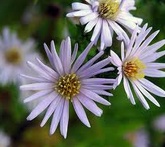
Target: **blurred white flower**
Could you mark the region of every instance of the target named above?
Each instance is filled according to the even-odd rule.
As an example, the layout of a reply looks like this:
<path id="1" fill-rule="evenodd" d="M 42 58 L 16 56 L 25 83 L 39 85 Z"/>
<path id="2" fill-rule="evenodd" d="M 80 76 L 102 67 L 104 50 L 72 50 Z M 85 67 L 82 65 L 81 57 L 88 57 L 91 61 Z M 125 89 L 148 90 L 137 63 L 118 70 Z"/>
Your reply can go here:
<path id="1" fill-rule="evenodd" d="M 90 124 L 85 112 L 84 107 L 90 111 L 97 116 L 101 116 L 103 112 L 96 104 L 95 101 L 104 105 L 109 105 L 111 104 L 100 95 L 111 96 L 113 95 L 105 90 L 112 89 L 115 79 L 109 79 L 93 77 L 101 73 L 114 70 L 114 68 L 110 67 L 106 67 L 110 62 L 109 58 L 96 62 L 98 58 L 102 56 L 104 52 L 102 51 L 100 52 L 86 63 L 83 64 L 93 44 L 91 42 L 85 49 L 76 60 L 78 45 L 76 44 L 72 54 L 71 46 L 71 42 L 69 36 L 67 39 L 62 41 L 58 55 L 53 41 L 51 42 L 51 46 L 50 51 L 46 44 L 44 45 L 51 67 L 49 67 L 41 62 L 39 59 L 37 59 L 38 65 L 31 62 L 28 62 L 29 67 L 33 70 L 37 72 L 37 76 L 33 77 L 34 76 L 21 75 L 24 77 L 33 81 L 32 84 L 27 84 L 20 87 L 21 90 L 29 91 L 34 90 L 36 93 L 26 98 L 24 102 L 30 102 L 39 98 L 43 98 L 34 109 L 27 118 L 28 120 L 32 120 L 45 110 L 47 109 L 45 116 L 40 126 L 44 126 L 50 117 L 53 115 L 51 124 L 50 129 L 50 134 L 53 134 L 56 130 L 59 123 L 60 125 L 60 131 L 62 135 L 66 138 L 67 134 L 69 119 L 69 103 L 71 102 L 78 117 L 87 127 L 90 127 Z"/>
<path id="2" fill-rule="evenodd" d="M 165 114 L 162 115 L 157 117 L 153 122 L 153 124 L 154 128 L 161 132 L 165 132 Z"/>
<path id="3" fill-rule="evenodd" d="M 124 49 L 124 45 L 122 42 L 121 49 L 121 60 L 115 52 L 111 51 L 111 62 L 118 68 L 118 72 L 119 76 L 117 77 L 117 81 L 114 87 L 115 87 L 120 84 L 122 79 L 123 79 L 124 88 L 128 98 L 129 98 L 133 105 L 134 104 L 135 104 L 134 96 L 131 89 L 132 89 L 130 85 L 131 84 L 133 88 L 136 95 L 139 99 L 145 108 L 148 109 L 150 108 L 145 98 L 145 97 L 155 104 L 155 105 L 160 106 L 158 102 L 156 100 L 150 93 L 154 93 L 153 94 L 161 97 L 165 97 L 165 91 L 160 88 L 145 78 L 147 77 L 151 77 L 158 78 L 165 77 L 165 72 L 160 70 L 164 68 L 165 68 L 165 63 L 158 63 L 154 61 L 165 55 L 165 51 L 157 52 L 158 49 L 162 47 L 165 43 L 165 40 L 162 40 L 151 45 L 149 45 L 151 41 L 155 38 L 159 31 L 154 32 L 154 33 L 149 36 L 148 35 L 152 28 L 147 28 L 147 23 L 142 29 L 140 33 L 138 35 L 138 29 L 135 29 L 135 30 L 129 43 L 125 50 Z"/>
<path id="4" fill-rule="evenodd" d="M 4 28 L 2 32 L 2 36 L 0 38 L 0 83 L 3 84 L 12 83 L 16 83 L 20 82 L 20 80 L 19 76 L 21 73 L 25 73 L 27 72 L 26 67 L 27 69 L 26 62 L 28 60 L 34 60 L 34 57 L 39 56 L 34 50 L 34 41 L 30 39 L 24 42 L 18 38 L 16 33 L 11 33 L 9 29 L 10 28 Z"/>
<path id="5" fill-rule="evenodd" d="M 136 9 L 135 4 L 135 0 L 84 0 L 88 3 L 87 4 L 76 2 L 72 3 L 72 7 L 73 11 L 67 14 L 67 17 L 75 18 L 79 18 L 82 25 L 86 25 L 85 29 L 85 33 L 87 33 L 93 30 L 93 34 L 90 40 L 96 44 L 100 38 L 101 42 L 100 43 L 100 49 L 103 50 L 103 49 L 112 45 L 112 41 L 113 33 L 114 32 L 118 35 L 118 39 L 121 40 L 125 40 L 126 42 L 129 40 L 128 36 L 126 32 L 123 28 L 127 29 L 131 34 L 135 28 L 138 23 L 139 26 L 142 22 L 141 18 L 134 17 L 129 11 L 131 10 L 135 10 Z"/>
<path id="6" fill-rule="evenodd" d="M 10 137 L 2 131 L 0 129 L 0 147 L 9 147 L 11 142 Z"/>

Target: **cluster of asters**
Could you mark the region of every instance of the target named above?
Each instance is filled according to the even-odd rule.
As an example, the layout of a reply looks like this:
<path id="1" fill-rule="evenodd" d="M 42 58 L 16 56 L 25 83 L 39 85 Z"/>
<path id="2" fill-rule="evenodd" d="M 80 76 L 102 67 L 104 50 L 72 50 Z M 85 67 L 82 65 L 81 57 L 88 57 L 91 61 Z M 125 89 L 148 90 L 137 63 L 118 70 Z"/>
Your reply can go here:
<path id="1" fill-rule="evenodd" d="M 165 72 L 161 70 L 165 68 L 165 64 L 156 62 L 157 59 L 165 55 L 165 51 L 157 51 L 165 44 L 165 40 L 162 40 L 153 44 L 150 44 L 159 31 L 150 34 L 152 28 L 148 28 L 147 24 L 141 27 L 142 19 L 134 16 L 130 13 L 130 10 L 135 10 L 135 0 L 85 0 L 85 3 L 76 2 L 72 3 L 72 7 L 73 11 L 67 14 L 67 17 L 75 18 L 79 19 L 81 25 L 85 25 L 85 33 L 93 31 L 89 44 L 77 58 L 78 46 L 76 43 L 72 51 L 70 36 L 62 42 L 58 53 L 57 51 L 54 42 L 52 41 L 49 48 L 45 43 L 44 47 L 51 66 L 46 65 L 38 59 L 36 64 L 28 61 L 28 66 L 38 74 L 34 77 L 30 75 L 21 75 L 24 77 L 34 82 L 20 86 L 20 89 L 24 91 L 35 91 L 35 93 L 24 100 L 25 103 L 42 98 L 42 99 L 26 119 L 32 120 L 38 116 L 41 113 L 46 110 L 45 115 L 41 123 L 41 127 L 45 125 L 45 124 L 52 115 L 52 119 L 50 127 L 50 134 L 54 134 L 59 124 L 61 133 L 66 139 L 69 119 L 69 105 L 72 104 L 76 114 L 83 124 L 90 128 L 90 124 L 84 109 L 85 108 L 92 112 L 95 116 L 101 116 L 103 111 L 98 107 L 96 103 L 100 103 L 109 106 L 110 102 L 106 100 L 104 96 L 112 96 L 109 90 L 114 89 L 122 83 L 127 96 L 131 103 L 135 106 L 135 98 L 138 98 L 142 104 L 146 109 L 150 108 L 146 100 L 148 99 L 159 107 L 159 104 L 153 95 L 165 97 L 165 91 L 147 79 L 147 77 L 165 77 Z M 118 42 L 121 43 L 121 57 L 110 48 L 112 46 L 114 33 L 116 33 Z M 99 52 L 92 58 L 89 61 L 85 62 L 89 52 L 93 46 L 99 46 Z M 118 71 L 118 77 L 111 78 L 99 78 L 99 74 L 115 72 L 115 66 Z M 104 59 L 100 57 L 104 54 L 104 50 L 108 48 L 109 50 L 109 55 Z"/>

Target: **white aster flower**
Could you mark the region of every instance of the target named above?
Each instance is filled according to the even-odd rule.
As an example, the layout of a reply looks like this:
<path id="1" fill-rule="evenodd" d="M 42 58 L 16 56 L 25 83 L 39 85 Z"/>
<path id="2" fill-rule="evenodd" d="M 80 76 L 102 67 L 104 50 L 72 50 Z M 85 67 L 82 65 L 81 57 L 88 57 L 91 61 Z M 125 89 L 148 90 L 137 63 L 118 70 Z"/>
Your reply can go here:
<path id="1" fill-rule="evenodd" d="M 9 147 L 9 146 L 11 142 L 10 137 L 6 135 L 3 131 L 0 131 L 0 147 Z"/>
<path id="2" fill-rule="evenodd" d="M 149 106 L 145 98 L 146 97 L 147 98 L 156 105 L 160 106 L 158 102 L 156 100 L 150 93 L 161 97 L 165 97 L 165 91 L 160 88 L 145 78 L 148 77 L 155 77 L 153 78 L 165 77 L 165 72 L 160 70 L 164 68 L 165 68 L 165 63 L 158 63 L 154 61 L 156 60 L 164 55 L 165 55 L 165 51 L 157 52 L 158 49 L 162 47 L 165 43 L 165 39 L 151 45 L 149 45 L 151 41 L 155 38 L 159 31 L 154 32 L 154 33 L 149 36 L 148 35 L 152 28 L 147 28 L 147 23 L 142 29 L 140 33 L 137 36 L 137 29 L 134 31 L 131 39 L 129 44 L 124 51 L 124 45 L 122 42 L 121 49 L 121 59 L 119 58 L 117 54 L 112 51 L 111 52 L 111 61 L 114 65 L 118 67 L 118 72 L 119 76 L 118 76 L 116 85 L 115 86 L 119 85 L 123 77 L 123 80 L 124 88 L 128 98 L 131 100 L 132 104 L 135 104 L 135 102 L 133 94 L 131 90 L 133 88 L 136 95 L 142 103 L 145 108 L 149 110 Z M 132 87 L 131 89 L 130 85 L 131 83 Z M 126 51 L 125 53 L 123 52 Z"/>
<path id="3" fill-rule="evenodd" d="M 72 54 L 71 51 L 71 43 L 70 38 L 66 38 L 68 39 L 62 41 L 59 53 L 59 55 L 57 54 L 53 40 L 51 43 L 50 51 L 46 44 L 44 44 L 45 50 L 47 54 L 49 60 L 51 64 L 51 68 L 41 62 L 38 58 L 38 65 L 28 62 L 29 67 L 38 73 L 38 77 L 27 76 L 23 75 L 25 77 L 34 81 L 32 84 L 22 85 L 20 90 L 32 90 L 37 92 L 31 96 L 26 98 L 24 102 L 29 102 L 42 97 L 42 100 L 30 114 L 27 119 L 31 120 L 35 118 L 42 112 L 47 109 L 44 119 L 41 123 L 41 127 L 44 126 L 48 119 L 53 115 L 51 124 L 50 129 L 50 134 L 54 133 L 59 123 L 60 123 L 60 130 L 65 139 L 67 135 L 68 124 L 69 118 L 69 102 L 71 102 L 78 117 L 86 126 L 91 127 L 87 117 L 83 106 L 97 116 L 101 116 L 102 110 L 96 105 L 95 101 L 102 104 L 106 105 L 110 105 L 110 103 L 99 95 L 111 96 L 112 94 L 106 91 L 107 90 L 113 88 L 112 83 L 114 83 L 114 79 L 97 78 L 93 76 L 104 72 L 114 70 L 110 67 L 104 67 L 110 63 L 110 59 L 107 58 L 96 63 L 94 63 L 97 59 L 103 55 L 103 50 L 86 63 L 83 65 L 85 59 L 92 46 L 91 42 L 84 51 L 80 55 L 76 60 L 76 58 L 78 47 L 77 43 Z"/>
<path id="4" fill-rule="evenodd" d="M 125 40 L 126 42 L 129 40 L 128 36 L 126 32 L 123 28 L 127 29 L 131 34 L 135 28 L 136 28 L 137 23 L 139 26 L 142 22 L 141 18 L 134 17 L 129 11 L 131 10 L 135 10 L 136 9 L 135 4 L 135 0 L 84 0 L 88 3 L 87 4 L 79 3 L 81 2 L 76 2 L 72 3 L 72 7 L 73 11 L 67 14 L 67 17 L 76 17 L 80 18 L 80 21 L 82 25 L 86 25 L 85 29 L 85 33 L 89 32 L 93 30 L 93 34 L 91 38 L 91 41 L 95 43 L 95 45 L 100 37 L 101 42 L 100 43 L 100 48 L 101 50 L 112 45 L 112 41 L 113 33 L 114 32 L 118 35 L 118 39 L 121 40 Z"/>
<path id="5" fill-rule="evenodd" d="M 23 72 L 26 72 L 26 61 L 28 60 L 32 60 L 33 57 L 36 56 L 36 52 L 35 54 L 33 50 L 34 48 L 34 41 L 32 40 L 28 40 L 25 42 L 24 42 L 17 37 L 16 33 L 11 33 L 9 29 L 8 28 L 4 28 L 2 34 L 2 35 L 0 38 L 0 83 L 5 84 L 12 82 L 15 83 L 20 82 L 19 76 L 18 75 Z"/>

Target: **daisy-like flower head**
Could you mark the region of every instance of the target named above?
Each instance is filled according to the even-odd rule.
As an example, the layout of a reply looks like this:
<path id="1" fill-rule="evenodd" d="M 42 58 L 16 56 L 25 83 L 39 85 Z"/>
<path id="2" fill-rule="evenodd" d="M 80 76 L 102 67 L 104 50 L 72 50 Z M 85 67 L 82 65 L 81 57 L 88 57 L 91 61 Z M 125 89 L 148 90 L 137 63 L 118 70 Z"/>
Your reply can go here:
<path id="1" fill-rule="evenodd" d="M 67 14 L 67 17 L 75 17 L 79 18 L 82 25 L 86 25 L 85 29 L 85 33 L 89 32 L 93 30 L 93 34 L 90 40 L 96 44 L 97 43 L 99 38 L 100 38 L 100 50 L 104 50 L 103 49 L 112 45 L 112 41 L 113 33 L 114 32 L 118 35 L 118 39 L 120 40 L 124 40 L 128 43 L 128 36 L 123 27 L 129 31 L 131 34 L 135 28 L 137 24 L 140 25 L 142 21 L 142 19 L 133 16 L 129 11 L 132 10 L 136 9 L 134 5 L 135 5 L 135 0 L 84 0 L 88 3 L 86 4 L 85 4 L 77 2 L 72 3 L 72 7 L 73 11 Z"/>
<path id="2" fill-rule="evenodd" d="M 149 45 L 151 41 L 155 38 L 159 31 L 154 32 L 154 33 L 149 36 L 148 35 L 152 28 L 147 29 L 147 25 L 148 24 L 144 25 L 140 33 L 138 35 L 138 29 L 135 29 L 135 30 L 129 43 L 129 44 L 124 51 L 124 45 L 122 42 L 121 49 L 121 60 L 115 52 L 111 51 L 111 61 L 114 65 L 118 67 L 118 73 L 119 75 L 116 82 L 115 87 L 121 83 L 122 77 L 123 79 L 124 88 L 128 98 L 131 100 L 132 104 L 135 104 L 133 93 L 132 94 L 130 83 L 136 95 L 142 103 L 145 108 L 149 110 L 149 106 L 145 98 L 146 97 L 147 98 L 156 105 L 159 106 L 159 104 L 156 100 L 150 93 L 161 97 L 165 97 L 165 91 L 160 88 L 145 78 L 148 77 L 155 77 L 153 78 L 165 77 L 165 72 L 160 70 L 164 68 L 165 68 L 165 64 L 163 63 L 159 63 L 155 62 L 156 60 L 164 55 L 165 55 L 165 51 L 157 52 L 158 49 L 162 47 L 165 43 L 165 39 L 151 45 Z"/>
<path id="3" fill-rule="evenodd" d="M 34 56 L 35 54 L 33 50 L 31 49 L 34 49 L 34 41 L 32 40 L 28 40 L 25 42 L 24 42 L 17 37 L 16 33 L 11 33 L 9 29 L 8 28 L 4 28 L 2 32 L 2 36 L 0 38 L 0 83 L 5 84 L 12 82 L 16 83 L 21 81 L 20 80 L 18 77 L 19 74 L 26 71 L 26 62 L 27 60 L 31 60 Z"/>
<path id="4" fill-rule="evenodd" d="M 93 44 L 91 42 L 84 51 L 80 55 L 76 60 L 76 58 L 78 47 L 77 43 L 72 54 L 71 51 L 71 43 L 70 38 L 66 38 L 68 39 L 62 41 L 59 53 L 59 55 L 57 54 L 53 40 L 51 43 L 51 51 L 44 43 L 45 50 L 47 54 L 49 60 L 51 64 L 51 68 L 41 62 L 38 58 L 38 65 L 28 62 L 29 67 L 34 70 L 38 73 L 38 77 L 34 77 L 23 75 L 25 77 L 29 79 L 33 79 L 34 83 L 20 86 L 21 90 L 32 90 L 37 92 L 30 97 L 26 98 L 24 102 L 29 102 L 36 99 L 43 98 L 36 107 L 30 114 L 27 119 L 31 120 L 38 116 L 41 112 L 47 109 L 45 116 L 41 124 L 43 127 L 52 114 L 53 115 L 51 124 L 50 129 L 50 134 L 54 133 L 59 123 L 60 123 L 60 130 L 65 139 L 67 135 L 68 124 L 69 118 L 69 102 L 71 102 L 78 117 L 86 126 L 91 127 L 85 112 L 83 106 L 97 116 L 101 116 L 102 110 L 97 106 L 95 102 L 100 103 L 104 105 L 111 105 L 108 101 L 104 99 L 99 95 L 111 96 L 112 94 L 106 91 L 113 88 L 112 84 L 116 81 L 113 79 L 97 78 L 92 76 L 108 71 L 112 71 L 114 69 L 111 67 L 104 67 L 110 63 L 109 57 L 96 63 L 94 62 L 103 55 L 103 50 L 99 53 L 87 62 L 88 63 L 83 64 L 84 61 Z"/>

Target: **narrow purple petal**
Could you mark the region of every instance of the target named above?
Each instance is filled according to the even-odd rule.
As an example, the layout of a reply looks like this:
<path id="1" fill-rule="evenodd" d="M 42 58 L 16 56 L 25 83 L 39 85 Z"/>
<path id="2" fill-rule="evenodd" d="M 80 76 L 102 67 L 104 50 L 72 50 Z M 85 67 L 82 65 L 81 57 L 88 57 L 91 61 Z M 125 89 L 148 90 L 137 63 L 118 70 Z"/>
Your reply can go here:
<path id="1" fill-rule="evenodd" d="M 84 106 L 85 107 L 90 111 L 97 116 L 101 116 L 103 112 L 95 103 L 96 102 L 92 102 L 94 101 L 80 94 L 78 97 L 79 100 Z"/>
<path id="2" fill-rule="evenodd" d="M 98 90 L 90 90 L 93 92 L 99 95 L 112 96 L 114 95 L 104 90 L 100 90 L 96 89 Z"/>
<path id="3" fill-rule="evenodd" d="M 49 49 L 47 45 L 44 43 L 44 48 L 50 63 L 52 67 L 54 67 L 52 54 Z"/>
<path id="4" fill-rule="evenodd" d="M 62 75 L 63 73 L 63 67 L 60 59 L 56 51 L 55 45 L 53 40 L 52 42 L 51 40 L 51 51 L 53 59 L 53 62 L 54 66 L 59 74 Z"/>
<path id="5" fill-rule="evenodd" d="M 88 127 L 91 127 L 87 117 L 84 109 L 78 99 L 76 97 L 74 98 L 73 99 L 72 103 L 76 113 L 78 117 L 81 121 L 83 123 Z"/>
<path id="6" fill-rule="evenodd" d="M 153 68 L 147 68 L 149 69 L 145 69 L 144 72 L 146 76 L 151 77 L 155 77 L 160 78 L 161 77 L 165 77 L 165 72 L 163 71 L 158 70 Z"/>
<path id="7" fill-rule="evenodd" d="M 90 43 L 86 48 L 80 55 L 75 62 L 71 70 L 72 73 L 75 73 L 83 63 L 86 58 L 87 55 L 93 45 L 93 43 Z"/>
<path id="8" fill-rule="evenodd" d="M 71 66 L 71 41 L 69 37 L 68 37 L 65 42 L 65 54 L 62 54 L 63 58 L 64 68 L 65 73 L 68 74 L 70 70 Z"/>
<path id="9" fill-rule="evenodd" d="M 43 97 L 47 95 L 53 91 L 51 90 L 44 90 L 40 91 L 26 98 L 25 97 L 24 103 L 26 103 L 32 101 L 41 97 Z"/>
<path id="10" fill-rule="evenodd" d="M 27 120 L 33 120 L 35 118 L 47 108 L 51 103 L 54 99 L 55 97 L 54 96 L 54 92 L 53 92 L 49 95 L 48 96 L 48 97 L 42 100 L 35 108 L 30 114 L 27 118 Z"/>
<path id="11" fill-rule="evenodd" d="M 133 87 L 136 94 L 139 99 L 145 108 L 145 109 L 149 110 L 147 109 L 151 109 L 150 108 L 147 102 L 142 94 L 135 84 L 132 82 Z"/>
<path id="12" fill-rule="evenodd" d="M 82 85 L 82 88 L 91 89 L 89 90 L 97 89 L 101 90 L 99 89 L 103 90 L 101 89 L 108 90 L 113 89 L 113 86 L 111 85 Z"/>
<path id="13" fill-rule="evenodd" d="M 35 71 L 42 77 L 50 81 L 50 80 L 54 80 L 54 78 L 53 78 L 46 73 L 47 72 L 43 70 L 43 69 L 36 65 L 31 62 L 28 61 L 27 64 L 28 62 L 29 67 Z"/>
<path id="14" fill-rule="evenodd" d="M 80 82 L 83 84 L 87 85 L 91 85 L 98 84 L 98 85 L 103 84 L 111 84 L 112 82 L 112 85 L 115 81 L 115 79 L 111 79 L 99 78 L 91 78 L 87 79 L 84 79 Z"/>
<path id="15" fill-rule="evenodd" d="M 130 86 L 129 82 L 125 76 L 123 79 L 123 82 L 124 88 L 128 98 L 129 98 L 132 104 L 135 105 L 136 103 L 132 92 Z"/>
<path id="16" fill-rule="evenodd" d="M 143 94 L 144 96 L 145 94 L 145 98 L 146 97 L 157 106 L 160 107 L 160 105 L 157 101 L 149 92 L 144 89 L 138 81 L 133 82 L 135 83 L 135 84 Z"/>
<path id="17" fill-rule="evenodd" d="M 151 82 L 149 80 L 142 78 L 144 79 L 141 79 L 139 80 L 143 87 L 149 91 L 150 92 L 156 95 L 161 97 L 165 97 L 165 91 Z"/>
<path id="18" fill-rule="evenodd" d="M 81 72 L 79 76 L 82 78 L 88 75 L 89 74 L 91 74 L 99 70 L 104 67 L 110 63 L 110 59 L 108 58 L 107 58 L 103 60 L 94 64 L 90 67 Z"/>
<path id="19" fill-rule="evenodd" d="M 41 82 L 47 82 L 47 80 L 42 78 L 34 77 L 22 74 L 21 73 L 21 77 L 25 78 L 29 80 L 32 80 L 34 82 L 38 82 L 36 83 Z"/>
<path id="20" fill-rule="evenodd" d="M 110 71 L 114 71 L 114 68 L 113 67 L 110 67 L 106 68 L 100 69 L 96 71 L 91 73 L 87 73 L 86 75 L 82 75 L 81 78 L 85 78 L 83 79 L 88 78 L 96 75 Z"/>
<path id="21" fill-rule="evenodd" d="M 61 99 L 61 97 L 57 95 L 55 95 L 55 99 L 54 100 L 50 105 L 48 108 L 46 113 L 40 125 L 42 128 L 44 126 L 50 117 L 51 116 L 58 106 Z"/>
<path id="22" fill-rule="evenodd" d="M 81 67 L 79 69 L 77 72 L 77 74 L 78 74 L 84 70 L 88 68 L 98 59 L 104 54 L 104 51 L 101 51 L 91 59 Z"/>
<path id="23" fill-rule="evenodd" d="M 23 90 L 48 90 L 53 88 L 54 86 L 54 84 L 52 83 L 32 83 L 34 84 L 29 84 L 20 86 L 20 89 Z"/>
<path id="24" fill-rule="evenodd" d="M 69 100 L 66 99 L 64 103 L 64 105 L 62 115 L 60 121 L 60 129 L 61 133 L 64 137 L 65 139 L 67 136 L 68 125 L 69 119 Z"/>
<path id="25" fill-rule="evenodd" d="M 104 105 L 110 105 L 110 102 L 109 102 L 94 92 L 90 91 L 92 90 L 84 89 L 82 88 L 80 92 L 84 95 L 93 100 Z"/>
<path id="26" fill-rule="evenodd" d="M 54 133 L 56 130 L 62 115 L 63 108 L 64 104 L 64 99 L 61 99 L 61 100 L 58 106 L 54 112 L 51 124 L 50 129 L 50 133 L 51 135 L 54 134 Z"/>
<path id="27" fill-rule="evenodd" d="M 55 79 L 59 78 L 58 77 L 58 74 L 52 69 L 46 65 L 44 64 L 37 58 L 37 61 L 40 67 L 50 76 Z"/>
<path id="28" fill-rule="evenodd" d="M 76 43 L 74 47 L 74 48 L 71 58 L 71 63 L 72 65 L 75 60 L 77 55 L 78 49 L 78 44 Z"/>

